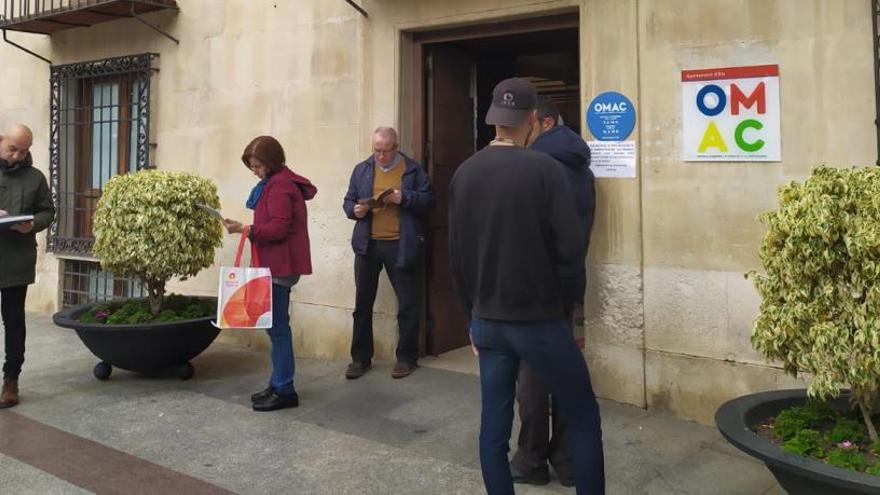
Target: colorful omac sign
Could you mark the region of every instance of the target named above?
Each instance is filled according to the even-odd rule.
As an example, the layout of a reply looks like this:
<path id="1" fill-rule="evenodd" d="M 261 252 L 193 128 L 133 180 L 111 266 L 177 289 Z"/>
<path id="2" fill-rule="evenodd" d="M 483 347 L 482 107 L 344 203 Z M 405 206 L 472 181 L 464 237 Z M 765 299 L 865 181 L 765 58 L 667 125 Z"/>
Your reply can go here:
<path id="1" fill-rule="evenodd" d="M 686 70 L 681 72 L 682 88 L 683 155 L 684 161 L 751 161 L 766 162 L 781 161 L 780 113 L 779 94 L 779 65 L 758 66 L 695 70 Z"/>

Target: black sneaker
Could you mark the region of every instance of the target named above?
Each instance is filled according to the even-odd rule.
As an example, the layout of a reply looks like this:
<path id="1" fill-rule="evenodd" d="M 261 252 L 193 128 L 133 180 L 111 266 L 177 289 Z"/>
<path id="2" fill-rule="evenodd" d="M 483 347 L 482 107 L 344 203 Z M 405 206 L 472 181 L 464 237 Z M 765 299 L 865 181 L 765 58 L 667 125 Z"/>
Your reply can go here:
<path id="1" fill-rule="evenodd" d="M 358 362 L 353 362 L 349 364 L 344 376 L 348 379 L 356 379 L 361 377 L 370 369 L 371 365 L 368 363 L 366 364 Z"/>
<path id="2" fill-rule="evenodd" d="M 270 386 L 265 389 L 252 395 L 250 401 L 255 402 L 263 400 L 270 396 L 274 391 L 274 387 Z"/>
<path id="3" fill-rule="evenodd" d="M 511 464 L 511 475 L 514 483 L 521 484 L 538 485 L 540 486 L 549 484 L 550 480 L 548 468 L 538 469 L 532 470 L 527 473 L 520 470 Z"/>
<path id="4" fill-rule="evenodd" d="M 287 408 L 291 408 L 298 407 L 299 402 L 297 393 L 285 394 L 279 394 L 273 391 L 269 396 L 259 401 L 253 403 L 253 410 L 262 412 L 271 411 Z"/>

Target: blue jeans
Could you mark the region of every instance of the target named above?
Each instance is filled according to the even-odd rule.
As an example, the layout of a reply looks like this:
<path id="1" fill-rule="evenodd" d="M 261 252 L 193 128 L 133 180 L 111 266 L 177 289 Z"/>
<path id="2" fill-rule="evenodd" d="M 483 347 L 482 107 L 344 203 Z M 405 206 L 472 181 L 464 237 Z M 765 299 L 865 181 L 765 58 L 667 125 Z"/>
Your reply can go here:
<path id="1" fill-rule="evenodd" d="M 271 357 L 273 369 L 269 384 L 278 394 L 291 394 L 295 392 L 294 385 L 294 378 L 295 364 L 293 350 L 292 334 L 290 324 L 289 308 L 291 288 L 276 284 L 272 284 L 273 326 L 267 330 L 271 343 Z"/>
<path id="2" fill-rule="evenodd" d="M 485 486 L 489 495 L 506 495 L 514 493 L 508 458 L 509 444 L 514 413 L 514 399 L 519 365 L 521 360 L 527 363 L 533 371 L 543 379 L 553 397 L 557 399 L 567 421 L 572 458 L 572 467 L 578 494 L 605 494 L 604 464 L 600 412 L 591 384 L 587 365 L 573 338 L 570 328 L 563 319 L 538 322 L 504 322 L 480 319 L 474 316 L 471 322 L 471 338 L 479 352 L 482 404 L 480 440 L 480 457 Z"/>

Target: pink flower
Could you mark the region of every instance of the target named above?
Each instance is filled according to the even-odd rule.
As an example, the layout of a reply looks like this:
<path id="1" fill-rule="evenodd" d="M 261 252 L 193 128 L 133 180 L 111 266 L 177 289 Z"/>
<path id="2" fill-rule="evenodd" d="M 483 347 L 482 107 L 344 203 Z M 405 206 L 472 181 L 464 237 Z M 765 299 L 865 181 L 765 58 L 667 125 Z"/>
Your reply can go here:
<path id="1" fill-rule="evenodd" d="M 838 443 L 838 447 L 845 450 L 852 450 L 857 448 L 857 445 L 856 445 L 852 442 L 848 440 Z"/>

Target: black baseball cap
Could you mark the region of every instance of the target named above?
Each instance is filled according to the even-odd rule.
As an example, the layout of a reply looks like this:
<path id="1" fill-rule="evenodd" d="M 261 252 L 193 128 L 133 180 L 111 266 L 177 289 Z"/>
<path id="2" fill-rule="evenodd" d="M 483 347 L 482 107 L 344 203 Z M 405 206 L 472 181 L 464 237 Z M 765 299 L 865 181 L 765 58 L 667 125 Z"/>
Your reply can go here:
<path id="1" fill-rule="evenodd" d="M 498 125 L 510 127 L 520 126 L 528 117 L 529 113 L 535 109 L 537 104 L 537 92 L 528 80 L 521 78 L 508 78 L 497 84 L 493 91 L 493 99 L 485 120 L 487 125 Z"/>

